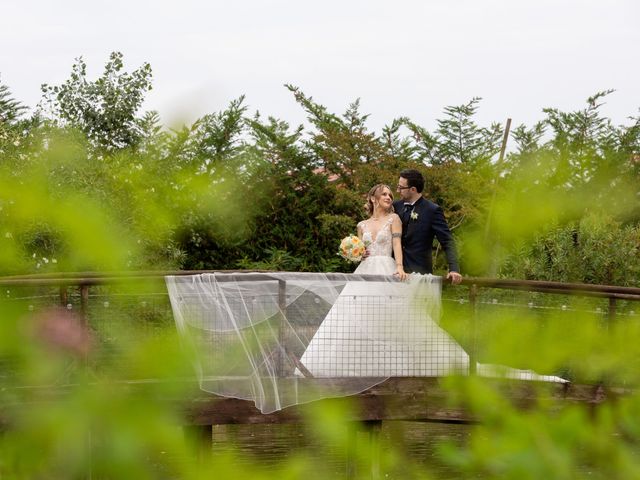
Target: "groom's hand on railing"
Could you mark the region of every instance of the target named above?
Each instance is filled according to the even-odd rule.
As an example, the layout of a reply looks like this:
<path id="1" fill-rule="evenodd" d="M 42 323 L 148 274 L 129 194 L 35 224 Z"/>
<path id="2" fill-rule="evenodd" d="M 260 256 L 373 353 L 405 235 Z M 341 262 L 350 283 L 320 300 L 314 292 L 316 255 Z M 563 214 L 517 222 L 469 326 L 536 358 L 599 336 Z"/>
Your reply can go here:
<path id="1" fill-rule="evenodd" d="M 462 281 L 462 275 L 457 272 L 453 271 L 451 271 L 447 274 L 446 279 L 449 281 L 454 285 L 460 284 Z"/>

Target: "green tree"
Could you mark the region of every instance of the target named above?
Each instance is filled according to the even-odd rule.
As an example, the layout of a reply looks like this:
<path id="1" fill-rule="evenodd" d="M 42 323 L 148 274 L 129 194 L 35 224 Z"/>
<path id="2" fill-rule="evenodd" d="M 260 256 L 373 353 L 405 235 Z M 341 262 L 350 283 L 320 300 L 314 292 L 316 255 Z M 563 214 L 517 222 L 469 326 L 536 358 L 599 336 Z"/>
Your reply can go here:
<path id="1" fill-rule="evenodd" d="M 335 270 L 341 263 L 334 254 L 340 237 L 336 236 L 336 222 L 346 228 L 338 234 L 344 235 L 355 229 L 353 198 L 342 194 L 335 184 L 331 185 L 327 176 L 317 169 L 314 151 L 307 148 L 305 143 L 300 140 L 303 132 L 301 126 L 292 131 L 287 123 L 269 117 L 266 123 L 255 117 L 250 123 L 255 144 L 254 149 L 257 155 L 266 160 L 265 167 L 270 183 L 269 190 L 274 193 L 266 199 L 264 215 L 257 219 L 255 235 L 250 239 L 255 251 L 267 253 L 273 259 L 272 247 L 287 252 L 297 260 L 294 264 L 299 270 Z"/>
<path id="2" fill-rule="evenodd" d="M 622 271 L 635 271 L 632 263 L 624 268 L 618 255 L 619 251 L 630 252 L 634 240 L 625 223 L 635 224 L 639 211 L 636 202 L 628 202 L 638 194 L 638 171 L 633 162 L 639 149 L 637 118 L 631 126 L 615 126 L 600 113 L 601 100 L 613 91 L 597 92 L 587 99 L 587 107 L 571 113 L 545 108 L 546 118 L 529 129 L 521 124 L 512 134 L 518 149 L 507 156 L 503 176 L 500 180 L 493 225 L 492 242 L 500 244 L 506 249 L 501 253 L 505 262 L 502 275 L 530 278 L 628 284 L 630 280 Z M 601 238 L 593 246 L 595 251 L 583 250 L 586 238 Z M 614 251 L 606 247 L 606 238 L 622 249 Z M 602 228 L 591 218 L 596 213 L 605 223 Z"/>
<path id="3" fill-rule="evenodd" d="M 372 185 L 362 185 L 357 174 L 359 167 L 365 164 L 383 165 L 388 156 L 383 144 L 374 132 L 369 132 L 366 125 L 368 115 L 361 113 L 359 99 L 349 105 L 345 113 L 341 116 L 329 113 L 325 107 L 313 101 L 312 97 L 307 96 L 297 87 L 287 85 L 288 89 L 294 94 L 296 100 L 308 114 L 308 119 L 315 130 L 310 133 L 310 137 L 304 141 L 305 145 L 313 154 L 313 160 L 316 166 L 323 168 L 329 173 L 337 174 L 339 182 L 348 188 L 365 189 Z"/>
<path id="4" fill-rule="evenodd" d="M 10 165 L 9 171 L 11 175 L 17 175 L 29 160 L 25 152 L 35 148 L 40 145 L 39 139 L 35 132 L 40 124 L 40 119 L 36 116 L 26 117 L 28 108 L 18 100 L 14 98 L 8 86 L 0 82 L 0 164 Z"/>
<path id="5" fill-rule="evenodd" d="M 636 225 L 625 225 L 603 212 L 594 212 L 577 221 L 555 226 L 536 236 L 531 244 L 523 244 L 509 256 L 502 270 L 503 275 L 513 278 L 544 280 L 577 283 L 587 283 L 607 285 L 639 286 L 640 264 L 630 260 L 638 257 L 640 246 L 640 228 Z"/>
<path id="6" fill-rule="evenodd" d="M 112 52 L 101 77 L 94 81 L 87 80 L 86 64 L 82 58 L 78 58 L 72 68 L 71 76 L 61 85 L 53 86 L 45 84 L 42 86 L 43 98 L 42 107 L 58 124 L 79 129 L 87 136 L 94 146 L 107 151 L 112 151 L 137 145 L 143 136 L 142 120 L 137 115 L 146 94 L 151 88 L 152 70 L 147 62 L 131 73 L 124 72 L 123 55 L 119 52 Z"/>
<path id="7" fill-rule="evenodd" d="M 502 126 L 498 123 L 494 123 L 488 128 L 478 126 L 474 120 L 480 98 L 475 96 L 469 103 L 457 106 L 447 106 L 444 110 L 445 117 L 437 120 L 438 127 L 433 135 L 411 122 L 406 120 L 406 124 L 412 132 L 422 154 L 421 160 L 434 164 L 439 164 L 454 161 L 473 167 L 486 165 L 499 151 L 502 132 Z"/>
<path id="8" fill-rule="evenodd" d="M 26 111 L 27 107 L 13 97 L 7 85 L 0 83 L 0 124 L 4 127 L 15 124 Z"/>

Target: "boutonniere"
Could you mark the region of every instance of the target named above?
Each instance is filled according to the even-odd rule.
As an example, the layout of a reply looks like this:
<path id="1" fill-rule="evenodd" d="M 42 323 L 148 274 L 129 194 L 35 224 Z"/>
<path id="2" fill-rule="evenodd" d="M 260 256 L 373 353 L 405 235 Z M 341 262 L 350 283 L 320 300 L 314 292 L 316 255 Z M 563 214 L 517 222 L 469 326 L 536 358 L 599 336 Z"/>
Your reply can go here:
<path id="1" fill-rule="evenodd" d="M 419 214 L 417 212 L 413 211 L 412 211 L 410 215 L 411 220 L 417 221 Z"/>

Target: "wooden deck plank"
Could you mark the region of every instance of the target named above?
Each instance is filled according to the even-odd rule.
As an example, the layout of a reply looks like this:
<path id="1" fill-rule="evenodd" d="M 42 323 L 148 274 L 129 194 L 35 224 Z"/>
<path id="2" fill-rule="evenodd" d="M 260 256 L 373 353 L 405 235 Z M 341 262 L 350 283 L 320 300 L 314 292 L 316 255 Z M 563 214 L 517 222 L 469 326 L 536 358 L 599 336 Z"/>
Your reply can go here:
<path id="1" fill-rule="evenodd" d="M 451 423 L 475 423 L 483 420 L 473 416 L 465 409 L 452 403 L 449 391 L 444 387 L 442 378 L 399 377 L 390 379 L 359 394 L 351 396 L 354 406 L 345 417 L 344 421 L 367 421 L 406 420 Z M 181 380 L 179 388 L 157 388 L 167 382 L 145 381 L 123 381 L 115 383 L 112 387 L 123 389 L 129 396 L 152 390 L 158 393 L 151 396 L 152 401 L 164 402 L 181 411 L 183 425 L 202 426 L 206 425 L 299 423 L 304 422 L 308 404 L 292 406 L 270 414 L 262 414 L 251 401 L 220 397 L 200 390 L 194 380 Z M 569 404 L 583 404 L 593 407 L 626 395 L 633 394 L 632 390 L 599 385 L 581 385 L 482 378 L 483 382 L 489 383 L 495 388 L 517 408 L 524 409 L 534 408 L 541 395 L 551 401 L 546 403 L 553 408 Z M 26 401 L 20 404 L 20 408 L 29 408 L 33 405 L 56 401 L 74 388 L 91 388 L 90 383 L 81 386 L 73 385 L 50 387 L 33 387 L 32 401 Z M 334 399 L 313 401 L 314 406 L 325 404 L 329 406 Z M 317 382 L 322 379 L 302 379 L 306 382 Z"/>
<path id="2" fill-rule="evenodd" d="M 463 408 L 451 404 L 450 395 L 444 387 L 440 378 L 393 378 L 362 393 L 351 396 L 357 406 L 345 421 L 406 420 L 454 423 L 473 423 L 483 420 L 472 416 Z M 262 414 L 251 401 L 228 398 L 223 398 L 204 393 L 184 403 L 185 422 L 196 425 L 245 423 L 252 424 L 295 423 L 304 421 L 305 405 L 292 406 L 271 414 Z M 513 380 L 483 379 L 500 389 L 504 396 L 509 399 L 515 407 L 523 409 L 533 408 L 541 394 L 553 401 L 551 405 L 582 404 L 594 406 L 632 392 L 626 390 L 594 385 L 556 384 Z M 332 402 L 331 398 L 313 403 Z"/>

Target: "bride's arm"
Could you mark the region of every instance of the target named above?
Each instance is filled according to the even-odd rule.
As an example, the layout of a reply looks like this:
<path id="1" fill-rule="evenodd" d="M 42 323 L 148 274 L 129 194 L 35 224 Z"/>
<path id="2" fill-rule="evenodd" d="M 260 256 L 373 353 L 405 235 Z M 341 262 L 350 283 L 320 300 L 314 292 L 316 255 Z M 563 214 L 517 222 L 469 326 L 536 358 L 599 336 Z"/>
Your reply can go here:
<path id="1" fill-rule="evenodd" d="M 403 263 L 403 257 L 401 241 L 402 229 L 402 224 L 400 218 L 397 214 L 394 214 L 394 218 L 391 226 L 393 251 L 396 264 L 396 270 L 395 274 L 402 280 L 406 279 L 408 275 L 404 272 Z"/>

